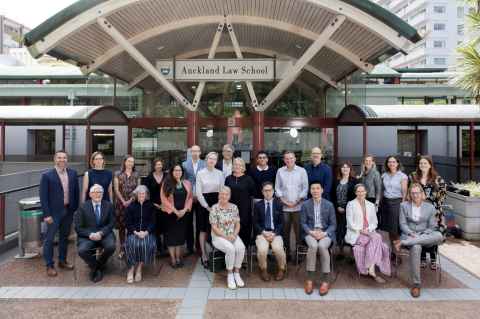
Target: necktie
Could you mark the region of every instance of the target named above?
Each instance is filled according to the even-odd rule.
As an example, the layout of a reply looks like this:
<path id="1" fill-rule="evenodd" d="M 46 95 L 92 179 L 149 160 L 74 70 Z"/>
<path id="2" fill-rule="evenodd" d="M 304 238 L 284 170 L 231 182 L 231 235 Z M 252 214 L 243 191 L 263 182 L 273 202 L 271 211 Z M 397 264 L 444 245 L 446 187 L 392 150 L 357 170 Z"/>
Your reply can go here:
<path id="1" fill-rule="evenodd" d="M 270 202 L 267 202 L 267 204 L 265 216 L 266 221 L 265 222 L 265 227 L 267 230 L 271 230 L 272 229 L 271 218 L 271 211 Z"/>
<path id="2" fill-rule="evenodd" d="M 100 209 L 100 205 L 95 205 L 95 212 L 97 225 L 101 224 L 100 223 L 101 218 Z"/>

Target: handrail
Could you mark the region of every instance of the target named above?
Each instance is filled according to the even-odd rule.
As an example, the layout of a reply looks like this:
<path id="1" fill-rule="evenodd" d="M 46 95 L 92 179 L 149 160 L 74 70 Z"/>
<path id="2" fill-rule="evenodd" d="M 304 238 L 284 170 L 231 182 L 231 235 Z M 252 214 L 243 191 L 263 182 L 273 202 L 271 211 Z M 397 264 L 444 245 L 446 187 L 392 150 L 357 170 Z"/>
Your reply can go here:
<path id="1" fill-rule="evenodd" d="M 30 189 L 41 186 L 40 185 L 40 183 L 39 183 L 31 185 L 20 187 L 8 190 L 2 191 L 0 191 L 0 196 L 5 195 L 12 193 L 13 193 Z M 82 174 L 78 175 L 78 179 L 79 178 L 84 176 L 84 174 Z"/>

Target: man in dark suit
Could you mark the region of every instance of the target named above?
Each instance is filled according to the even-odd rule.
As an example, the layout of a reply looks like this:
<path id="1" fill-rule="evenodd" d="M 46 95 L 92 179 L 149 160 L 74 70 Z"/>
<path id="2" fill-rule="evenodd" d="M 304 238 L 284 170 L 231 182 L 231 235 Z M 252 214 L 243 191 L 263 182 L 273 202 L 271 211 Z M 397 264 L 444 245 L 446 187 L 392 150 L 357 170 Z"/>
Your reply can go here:
<path id="1" fill-rule="evenodd" d="M 108 201 L 102 200 L 104 190 L 102 185 L 94 184 L 90 189 L 89 193 L 91 200 L 88 200 L 81 205 L 75 215 L 75 228 L 78 238 L 77 242 L 79 256 L 86 262 L 90 268 L 90 280 L 94 282 L 98 282 L 102 280 L 104 267 L 109 257 L 114 253 L 116 248 L 113 230 L 115 219 L 113 205 Z M 96 253 L 97 249 L 101 249 L 101 255 L 97 256 Z"/>
<path id="2" fill-rule="evenodd" d="M 40 185 L 40 197 L 44 221 L 47 226 L 47 232 L 44 242 L 43 253 L 47 268 L 47 275 L 51 277 L 57 276 L 53 259 L 53 243 L 57 230 L 59 233 L 58 244 L 59 248 L 58 261 L 58 267 L 67 270 L 73 270 L 74 265 L 66 261 L 67 254 L 68 238 L 70 232 L 73 216 L 78 207 L 79 197 L 79 187 L 77 173 L 76 171 L 67 167 L 68 157 L 66 152 L 62 150 L 55 153 L 54 157 L 55 167 L 42 174 Z"/>
<path id="3" fill-rule="evenodd" d="M 319 182 L 314 182 L 310 187 L 311 198 L 302 204 L 300 215 L 300 223 L 302 231 L 302 236 L 308 247 L 306 264 L 306 268 L 308 277 L 305 283 L 305 292 L 310 295 L 313 291 L 313 281 L 316 267 L 317 251 L 320 255 L 321 259 L 321 282 L 319 290 L 320 295 L 326 295 L 329 290 L 328 276 L 330 272 L 330 257 L 329 248 L 336 238 L 336 216 L 334 207 L 332 203 L 326 199 L 322 197 L 323 188 Z"/>
<path id="4" fill-rule="evenodd" d="M 278 266 L 278 270 L 274 280 L 279 281 L 283 280 L 286 266 L 286 256 L 282 237 L 283 231 L 283 207 L 281 203 L 273 197 L 274 193 L 274 187 L 272 182 L 265 182 L 262 187 L 262 191 L 264 199 L 256 203 L 254 207 L 254 229 L 256 237 L 257 258 L 259 265 L 261 278 L 265 281 L 269 281 L 270 277 L 267 270 L 267 260 L 268 250 L 270 246 L 276 258 Z"/>
<path id="5" fill-rule="evenodd" d="M 222 149 L 222 160 L 218 160 L 216 166 L 214 167 L 223 172 L 224 178 L 225 178 L 232 174 L 233 165 L 234 147 L 230 144 L 225 144 Z"/>

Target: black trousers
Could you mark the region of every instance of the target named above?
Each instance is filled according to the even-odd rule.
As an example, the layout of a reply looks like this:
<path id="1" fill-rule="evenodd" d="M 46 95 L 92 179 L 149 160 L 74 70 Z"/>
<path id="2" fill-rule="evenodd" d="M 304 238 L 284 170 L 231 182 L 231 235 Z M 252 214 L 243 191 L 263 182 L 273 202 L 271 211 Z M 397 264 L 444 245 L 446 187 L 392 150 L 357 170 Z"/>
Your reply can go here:
<path id="1" fill-rule="evenodd" d="M 186 230 L 185 228 L 186 233 L 185 236 L 187 248 L 188 251 L 193 252 L 194 250 L 195 242 L 195 238 L 198 238 L 198 233 L 196 237 L 195 236 L 194 225 L 193 220 L 194 222 L 194 214 L 197 214 L 198 209 L 200 205 L 198 201 L 194 201 L 192 205 L 192 209 L 190 213 L 185 214 L 186 222 Z"/>
<path id="2" fill-rule="evenodd" d="M 78 238 L 78 252 L 80 257 L 86 262 L 89 267 L 93 270 L 103 267 L 111 256 L 114 254 L 116 247 L 116 242 L 115 237 L 112 232 L 111 234 L 103 238 L 99 241 L 93 241 L 87 238 Z M 97 260 L 96 253 L 97 248 L 103 248 L 103 253 Z"/>

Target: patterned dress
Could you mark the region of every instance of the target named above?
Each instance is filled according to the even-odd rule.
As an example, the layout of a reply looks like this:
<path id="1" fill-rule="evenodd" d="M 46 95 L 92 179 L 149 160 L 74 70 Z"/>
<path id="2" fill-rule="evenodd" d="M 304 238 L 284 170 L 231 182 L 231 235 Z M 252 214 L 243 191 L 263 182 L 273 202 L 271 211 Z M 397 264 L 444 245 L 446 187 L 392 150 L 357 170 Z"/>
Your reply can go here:
<path id="1" fill-rule="evenodd" d="M 118 179 L 118 188 L 124 200 L 128 200 L 133 197 L 133 192 L 138 185 L 138 181 L 139 177 L 138 173 L 134 171 L 129 177 L 125 172 L 117 171 L 114 176 Z M 118 197 L 115 202 L 115 207 L 116 225 L 119 230 L 119 235 L 121 244 L 123 245 L 125 241 L 125 228 L 126 230 L 125 221 L 125 209 L 122 204 Z"/>

